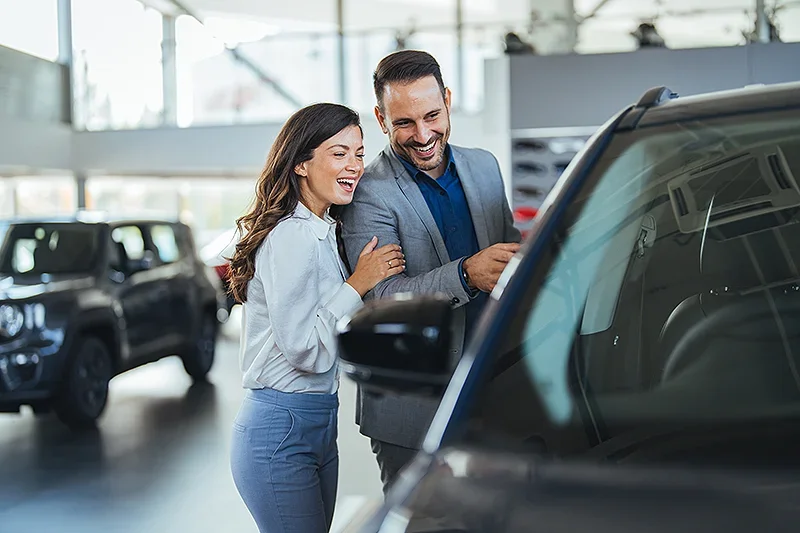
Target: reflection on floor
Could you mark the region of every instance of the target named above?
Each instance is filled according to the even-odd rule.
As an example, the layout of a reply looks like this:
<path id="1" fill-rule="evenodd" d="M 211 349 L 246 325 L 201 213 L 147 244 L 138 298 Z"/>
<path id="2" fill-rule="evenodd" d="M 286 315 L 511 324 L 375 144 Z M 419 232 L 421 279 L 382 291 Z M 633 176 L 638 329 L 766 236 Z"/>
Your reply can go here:
<path id="1" fill-rule="evenodd" d="M 4 533 L 222 533 L 253 533 L 257 531 L 233 486 L 228 461 L 230 426 L 236 414 L 242 394 L 239 382 L 236 341 L 228 339 L 220 342 L 217 361 L 208 384 L 192 384 L 176 358 L 167 359 L 114 379 L 108 408 L 97 431 L 86 434 L 73 434 L 51 416 L 35 417 L 28 411 L 21 416 L 0 415 L 0 530 Z M 353 422 L 354 386 L 343 378 L 340 394 L 340 482 L 335 531 L 364 502 L 381 497 L 378 473 L 366 439 L 359 435 Z"/>

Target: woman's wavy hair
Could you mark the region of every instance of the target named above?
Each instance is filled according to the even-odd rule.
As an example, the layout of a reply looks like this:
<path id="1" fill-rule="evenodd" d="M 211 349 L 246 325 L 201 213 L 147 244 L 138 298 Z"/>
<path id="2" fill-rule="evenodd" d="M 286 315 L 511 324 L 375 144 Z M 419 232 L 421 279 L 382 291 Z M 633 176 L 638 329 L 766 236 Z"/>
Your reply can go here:
<path id="1" fill-rule="evenodd" d="M 248 213 L 236 220 L 236 225 L 241 238 L 237 244 L 230 265 L 229 291 L 237 302 L 244 303 L 247 299 L 247 287 L 255 272 L 255 258 L 259 247 L 279 222 L 293 213 L 301 197 L 299 177 L 294 170 L 301 163 L 312 159 L 315 150 L 325 141 L 349 126 L 361 126 L 358 113 L 345 106 L 329 103 L 309 105 L 293 114 L 283 126 L 271 148 L 264 168 L 256 185 L 255 198 Z"/>

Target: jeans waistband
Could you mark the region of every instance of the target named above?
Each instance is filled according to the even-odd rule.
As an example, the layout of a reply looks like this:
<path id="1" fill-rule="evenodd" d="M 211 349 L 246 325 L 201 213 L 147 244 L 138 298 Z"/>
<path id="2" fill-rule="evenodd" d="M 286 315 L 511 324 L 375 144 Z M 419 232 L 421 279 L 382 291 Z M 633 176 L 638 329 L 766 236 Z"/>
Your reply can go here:
<path id="1" fill-rule="evenodd" d="M 269 388 L 247 390 L 246 397 L 254 401 L 272 404 L 287 408 L 304 409 L 325 409 L 330 410 L 338 407 L 339 403 L 338 394 L 300 393 L 289 393 Z"/>

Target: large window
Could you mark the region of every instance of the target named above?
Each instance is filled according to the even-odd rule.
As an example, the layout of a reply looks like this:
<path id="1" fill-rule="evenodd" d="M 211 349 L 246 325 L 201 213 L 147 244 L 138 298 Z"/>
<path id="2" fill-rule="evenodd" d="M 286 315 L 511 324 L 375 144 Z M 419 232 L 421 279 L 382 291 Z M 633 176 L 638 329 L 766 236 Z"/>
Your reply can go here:
<path id="1" fill-rule="evenodd" d="M 188 178 L 126 177 L 97 176 L 87 180 L 87 205 L 89 209 L 105 211 L 115 216 L 126 216 L 177 219 L 191 226 L 195 240 L 200 248 L 221 234 L 234 228 L 236 219 L 243 214 L 254 197 L 255 179 L 227 178 Z"/>
<path id="2" fill-rule="evenodd" d="M 736 427 L 744 440 L 753 434 L 746 424 L 796 416 L 800 410 L 800 222 L 800 116 L 798 110 L 693 121 L 617 134 L 568 210 L 542 258 L 526 279 L 527 291 L 504 336 L 506 346 L 497 346 L 494 368 L 472 413 L 472 438 L 485 439 L 495 437 L 559 454 L 581 453 L 603 442 L 605 456 L 620 458 L 634 451 L 647 457 L 648 437 L 662 433 L 651 445 L 663 445 L 663 432 L 670 434 L 670 450 L 660 450 L 664 458 L 686 457 L 711 450 L 695 439 L 716 437 L 715 426 Z M 718 453 L 707 460 L 736 460 L 737 454 Z M 740 440 L 723 448 L 729 451 L 744 443 Z M 694 427 L 693 437 L 681 430 Z"/>
<path id="3" fill-rule="evenodd" d="M 0 45 L 14 49 L 52 61 L 56 60 L 59 54 L 57 0 L 0 0 Z"/>
<path id="4" fill-rule="evenodd" d="M 69 215 L 75 213 L 77 208 L 77 191 L 75 181 L 72 176 L 19 176 L 12 179 L 16 190 L 16 215 L 20 217 Z"/>
<path id="5" fill-rule="evenodd" d="M 72 0 L 73 14 L 74 73 L 76 110 L 76 127 L 91 130 L 153 127 L 161 124 L 163 105 L 161 57 L 162 23 L 161 13 L 136 0 Z"/>

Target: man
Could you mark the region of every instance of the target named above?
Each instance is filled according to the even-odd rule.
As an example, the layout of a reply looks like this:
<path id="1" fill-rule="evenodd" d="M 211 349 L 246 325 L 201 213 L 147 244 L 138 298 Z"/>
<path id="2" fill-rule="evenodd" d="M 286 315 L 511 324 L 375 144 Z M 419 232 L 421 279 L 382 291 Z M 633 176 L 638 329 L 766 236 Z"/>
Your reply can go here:
<path id="1" fill-rule="evenodd" d="M 377 103 L 375 115 L 383 131 L 389 138 L 389 145 L 367 168 L 356 191 L 353 202 L 342 211 L 342 239 L 350 264 L 355 264 L 364 245 L 375 235 L 380 245 L 393 243 L 401 245 L 406 261 L 406 272 L 380 282 L 365 298 L 380 298 L 403 292 L 447 294 L 455 310 L 455 355 L 461 356 L 466 332 L 471 330 L 499 276 L 518 248 L 520 233 L 514 226 L 497 160 L 487 151 L 449 145 L 451 93 L 444 85 L 438 63 L 431 55 L 421 51 L 405 50 L 390 54 L 377 65 L 373 80 Z M 369 437 L 380 468 L 384 491 L 388 489 L 402 467 L 411 460 L 418 450 L 439 402 L 412 396 L 376 395 L 359 390 L 356 418 L 362 434 Z"/>

